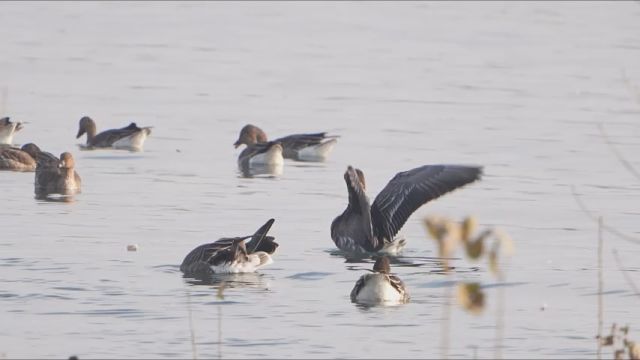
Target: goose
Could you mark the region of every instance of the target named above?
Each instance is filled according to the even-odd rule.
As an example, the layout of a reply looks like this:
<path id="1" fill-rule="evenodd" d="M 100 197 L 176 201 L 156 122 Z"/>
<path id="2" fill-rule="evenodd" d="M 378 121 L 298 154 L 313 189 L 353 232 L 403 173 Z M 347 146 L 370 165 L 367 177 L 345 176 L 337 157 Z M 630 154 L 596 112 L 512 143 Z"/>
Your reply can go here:
<path id="1" fill-rule="evenodd" d="M 222 238 L 212 243 L 204 244 L 197 247 L 187 254 L 180 266 L 180 270 L 184 273 L 190 275 L 195 275 L 217 273 L 241 273 L 254 272 L 258 269 L 273 262 L 271 256 L 275 251 L 279 245 L 275 242 L 275 238 L 271 236 L 266 236 L 268 232 L 275 220 L 270 218 L 266 223 L 257 230 L 253 235 L 240 237 Z M 245 245 L 245 240 L 250 239 Z"/>
<path id="2" fill-rule="evenodd" d="M 329 136 L 325 131 L 319 133 L 295 134 L 283 137 L 273 140 L 282 144 L 284 158 L 302 161 L 320 162 L 325 161 L 332 150 L 337 141 L 337 136 L 333 135 Z M 247 124 L 241 130 L 238 139 L 233 145 L 237 148 L 243 144 L 248 146 L 253 144 L 267 142 L 267 137 L 264 131 L 258 127 L 251 124 Z"/>
<path id="3" fill-rule="evenodd" d="M 20 148 L 8 147 L 0 147 L 0 170 L 7 170 L 25 172 L 34 172 L 37 164 L 36 161 L 37 156 L 40 151 L 39 147 L 32 143 L 27 143 Z"/>
<path id="4" fill-rule="evenodd" d="M 13 144 L 13 138 L 16 132 L 17 132 L 23 128 L 23 124 L 20 122 L 11 122 L 9 117 L 0 118 L 0 144 Z"/>
<path id="5" fill-rule="evenodd" d="M 377 196 L 371 205 L 366 194 L 366 188 L 364 174 L 361 170 L 348 166 L 344 176 L 349 196 L 347 206 L 343 213 L 335 218 L 331 224 L 331 238 L 339 249 L 352 255 L 368 255 L 372 253 L 385 253 L 393 255 L 399 253 L 406 244 L 405 239 L 393 239 L 414 211 L 426 203 L 467 184 L 480 179 L 483 167 L 458 165 L 426 165 L 396 174 L 388 183 Z"/>
<path id="6" fill-rule="evenodd" d="M 385 256 L 378 258 L 374 264 L 372 273 L 362 275 L 357 281 L 350 294 L 351 302 L 370 305 L 382 304 L 387 305 L 405 303 L 409 301 L 410 297 L 402 280 L 397 276 L 390 274 L 390 270 L 389 259 Z"/>
<path id="7" fill-rule="evenodd" d="M 79 122 L 79 129 L 76 138 L 79 138 L 86 133 L 87 135 L 85 149 L 104 148 L 108 148 L 121 149 L 135 151 L 142 151 L 146 138 L 151 134 L 151 127 L 139 128 L 134 121 L 127 126 L 122 128 L 103 131 L 97 134 L 97 129 L 94 120 L 87 116 L 83 116 Z"/>
<path id="8" fill-rule="evenodd" d="M 74 170 L 75 162 L 71 153 L 65 151 L 61 154 L 59 159 L 50 153 L 41 151 L 37 155 L 37 163 L 35 171 L 35 192 L 37 197 L 44 197 L 50 194 L 72 195 L 81 192 L 81 179 L 77 172 Z"/>

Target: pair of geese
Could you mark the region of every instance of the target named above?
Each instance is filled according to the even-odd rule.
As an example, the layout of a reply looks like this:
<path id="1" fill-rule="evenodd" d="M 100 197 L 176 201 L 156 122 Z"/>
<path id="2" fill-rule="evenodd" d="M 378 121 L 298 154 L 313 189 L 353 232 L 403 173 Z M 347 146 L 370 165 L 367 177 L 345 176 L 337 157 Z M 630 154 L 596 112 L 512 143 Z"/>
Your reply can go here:
<path id="1" fill-rule="evenodd" d="M 15 133 L 23 128 L 23 124 L 19 122 L 11 122 L 9 117 L 0 119 L 0 170 L 8 170 L 26 172 L 35 172 L 34 187 L 37 198 L 44 198 L 52 194 L 69 195 L 78 194 L 81 190 L 81 178 L 74 169 L 75 161 L 72 154 L 64 151 L 59 158 L 48 152 L 42 151 L 36 144 L 28 143 L 19 148 L 11 146 Z M 134 122 L 123 128 L 107 130 L 98 134 L 95 122 L 90 117 L 86 116 L 79 120 L 79 128 L 76 139 L 87 133 L 87 139 L 86 144 L 80 147 L 84 149 L 110 148 L 137 151 L 142 151 L 145 140 L 151 131 L 150 127 L 139 128 Z"/>
<path id="2" fill-rule="evenodd" d="M 344 176 L 348 194 L 348 204 L 343 213 L 335 218 L 331 225 L 331 237 L 337 247 L 349 256 L 362 257 L 377 256 L 372 273 L 361 275 L 350 293 L 351 301 L 369 305 L 406 303 L 410 298 L 402 280 L 390 273 L 389 255 L 396 255 L 406 246 L 406 240 L 395 237 L 414 211 L 426 203 L 456 189 L 480 179 L 482 175 L 482 167 L 459 165 L 424 165 L 395 175 L 371 203 L 367 195 L 364 173 L 359 169 L 348 166 Z M 179 268 L 186 276 L 195 277 L 207 276 L 213 273 L 235 273 L 252 272 L 273 262 L 272 256 L 278 247 L 274 237 L 266 235 L 275 220 L 271 218 L 252 235 L 220 239 L 212 243 L 200 245 L 187 254 Z M 248 144 L 243 153 L 254 153 L 256 148 L 255 138 L 262 131 L 250 124 L 242 129 L 239 139 L 234 145 Z M 328 153 L 322 143 L 325 133 L 319 133 L 312 136 L 302 134 L 289 137 L 303 137 L 302 142 L 315 138 L 310 146 L 320 147 L 324 157 Z M 286 153 L 286 142 L 267 142 L 265 136 L 264 141 L 256 143 L 264 149 L 281 144 L 277 151 Z M 335 143 L 335 136 L 328 141 Z M 313 149 L 305 149 L 306 154 Z"/>

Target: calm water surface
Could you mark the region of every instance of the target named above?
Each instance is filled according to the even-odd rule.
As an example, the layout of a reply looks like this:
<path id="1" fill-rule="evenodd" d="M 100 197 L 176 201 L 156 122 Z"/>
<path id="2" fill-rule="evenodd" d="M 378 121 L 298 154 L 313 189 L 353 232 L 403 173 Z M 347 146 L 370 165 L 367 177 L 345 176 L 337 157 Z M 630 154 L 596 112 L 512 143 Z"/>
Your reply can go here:
<path id="1" fill-rule="evenodd" d="M 36 201 L 33 197 L 33 174 L 0 173 L 3 202 L 0 212 L 0 358 L 68 357 L 105 358 L 275 357 L 280 358 L 390 357 L 440 358 L 444 296 L 456 280 L 482 281 L 487 287 L 487 307 L 481 316 L 473 316 L 454 306 L 451 313 L 450 357 L 493 357 L 499 289 L 505 290 L 503 355 L 507 357 L 590 358 L 596 357 L 597 307 L 597 224 L 580 210 L 572 194 L 571 186 L 590 209 L 620 231 L 638 238 L 640 182 L 623 168 L 602 137 L 596 124 L 603 124 L 613 145 L 640 169 L 640 6 L 635 2 L 547 2 L 267 3 L 13 3 L 0 4 L 0 88 L 3 93 L 0 114 L 28 123 L 14 139 L 18 143 L 34 142 L 52 153 L 74 152 L 84 191 L 70 203 Z M 330 222 L 346 207 L 347 195 L 342 175 L 349 163 L 364 170 L 372 199 L 395 173 L 428 163 L 464 163 L 485 165 L 485 179 L 420 208 L 401 230 L 410 244 L 393 269 L 407 284 L 413 301 L 401 307 L 363 309 L 349 302 L 349 293 L 356 280 L 372 263 L 348 263 L 337 254 L 329 233 Z M 271 232 L 281 243 L 273 264 L 259 272 L 227 279 L 222 300 L 217 296 L 219 283 L 204 285 L 183 278 L 177 267 L 191 248 L 219 237 L 249 235 L 270 217 L 277 219 Z M 483 226 L 498 226 L 514 238 L 515 253 L 505 265 L 507 283 L 501 286 L 488 271 L 486 262 L 452 261 L 457 270 L 449 280 L 441 273 L 434 242 L 428 239 L 421 220 L 428 215 L 445 215 L 458 219 L 474 213 Z M 286 163 L 282 176 L 245 178 L 237 172 L 234 140 L 245 123 L 260 125 L 272 137 L 307 131 L 329 131 L 342 136 L 329 161 L 321 164 Z M 640 341 L 638 302 L 610 253 L 616 248 L 627 274 L 638 283 L 640 246 L 605 233 L 604 261 L 605 281 L 604 311 L 605 329 L 613 322 L 632 324 L 630 337 Z M 78 150 L 77 122 L 84 114 L 94 117 L 100 130 L 122 126 L 131 121 L 155 128 L 142 153 Z M 138 252 L 126 252 L 127 244 L 139 244 Z"/>

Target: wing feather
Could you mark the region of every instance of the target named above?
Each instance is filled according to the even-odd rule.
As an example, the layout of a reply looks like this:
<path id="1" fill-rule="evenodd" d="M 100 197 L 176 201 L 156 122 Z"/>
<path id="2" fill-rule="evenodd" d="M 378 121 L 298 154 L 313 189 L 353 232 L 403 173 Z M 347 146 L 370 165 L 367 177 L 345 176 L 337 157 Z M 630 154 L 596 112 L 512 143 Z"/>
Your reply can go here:
<path id="1" fill-rule="evenodd" d="M 248 239 L 250 236 L 235 238 L 222 238 L 214 242 L 201 245 L 197 247 L 187 254 L 180 267 L 180 270 L 184 272 L 194 272 L 191 270 L 195 267 L 199 268 L 199 263 L 208 263 L 210 259 L 222 250 L 230 249 L 234 240 L 241 239 Z"/>
<path id="2" fill-rule="evenodd" d="M 13 161 L 21 164 L 30 165 L 34 164 L 35 160 L 26 152 L 16 148 L 9 148 L 0 150 L 0 157 L 6 161 Z"/>
<path id="3" fill-rule="evenodd" d="M 131 123 L 127 126 L 122 128 L 116 129 L 107 130 L 100 133 L 95 136 L 92 141 L 92 146 L 101 147 L 108 147 L 112 146 L 115 142 L 119 140 L 130 136 L 138 132 L 143 131 L 148 131 L 141 128 L 139 128 L 135 123 Z"/>
<path id="4" fill-rule="evenodd" d="M 275 141 L 282 143 L 283 147 L 293 150 L 299 150 L 306 147 L 313 146 L 321 144 L 324 140 L 339 137 L 334 135 L 328 136 L 326 132 L 322 132 L 318 133 L 295 134 L 282 137 L 278 139 L 274 140 Z"/>
<path id="5" fill-rule="evenodd" d="M 413 212 L 426 203 L 467 184 L 480 179 L 483 168 L 475 166 L 453 165 L 426 165 L 417 168 L 396 174 L 375 199 L 371 207 L 371 212 L 374 237 L 391 241 L 406 222 Z"/>
<path id="6" fill-rule="evenodd" d="M 358 295 L 364 286 L 365 282 L 365 279 L 366 275 L 362 275 L 357 281 L 352 290 L 350 294 L 350 297 L 352 302 L 356 302 L 357 298 Z"/>

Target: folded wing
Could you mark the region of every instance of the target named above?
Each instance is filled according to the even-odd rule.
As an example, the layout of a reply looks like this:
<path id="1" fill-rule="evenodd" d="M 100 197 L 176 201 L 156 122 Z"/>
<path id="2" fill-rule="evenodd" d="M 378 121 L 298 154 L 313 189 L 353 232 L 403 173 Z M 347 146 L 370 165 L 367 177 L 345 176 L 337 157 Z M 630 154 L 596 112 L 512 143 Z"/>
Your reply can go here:
<path id="1" fill-rule="evenodd" d="M 326 132 L 322 132 L 318 133 L 296 134 L 286 136 L 273 141 L 281 142 L 284 148 L 288 148 L 294 150 L 299 150 L 310 146 L 314 146 L 320 144 L 327 139 L 337 138 L 339 136 L 328 136 Z"/>
<path id="2" fill-rule="evenodd" d="M 121 139 L 128 137 L 140 131 L 143 131 L 143 129 L 138 127 L 135 123 L 131 122 L 128 126 L 122 128 L 109 130 L 104 131 L 96 135 L 92 142 L 92 146 L 103 147 L 107 147 L 111 146 L 116 142 Z"/>

